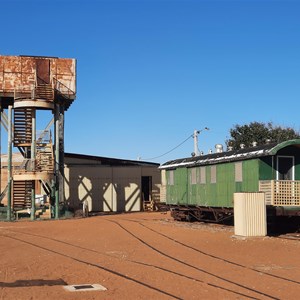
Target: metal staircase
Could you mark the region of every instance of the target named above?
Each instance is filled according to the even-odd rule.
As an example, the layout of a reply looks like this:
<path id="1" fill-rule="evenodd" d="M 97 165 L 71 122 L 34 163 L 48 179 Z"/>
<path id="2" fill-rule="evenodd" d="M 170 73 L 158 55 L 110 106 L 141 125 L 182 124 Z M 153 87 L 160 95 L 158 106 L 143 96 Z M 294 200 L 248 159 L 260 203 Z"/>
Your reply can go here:
<path id="1" fill-rule="evenodd" d="M 24 158 L 23 162 L 18 167 L 14 167 L 14 172 L 17 174 L 36 171 L 41 172 L 41 171 L 51 173 L 54 169 L 53 160 L 54 162 L 53 146 L 51 136 L 47 140 L 47 134 L 50 130 L 50 127 L 53 123 L 53 118 L 47 126 L 45 130 L 42 131 L 37 139 L 37 157 L 36 161 L 30 159 Z M 21 154 L 25 157 L 25 147 L 30 145 L 32 134 L 31 124 L 32 116 L 32 110 L 28 108 L 19 108 L 14 110 L 14 144 L 19 150 Z M 13 201 L 12 205 L 14 209 L 19 209 L 26 208 L 31 205 L 30 199 L 31 189 L 30 181 L 14 181 L 14 184 L 12 196 Z M 51 180 L 40 180 L 44 190 L 48 196 L 51 194 Z M 1 122 L 5 129 L 8 130 L 8 118 L 5 112 L 1 111 Z M 8 185 L 2 192 L 0 198 L 0 202 L 6 196 Z"/>
<path id="2" fill-rule="evenodd" d="M 25 158 L 19 167 L 15 168 L 15 174 L 25 174 L 29 172 L 40 172 L 53 173 L 54 169 L 54 160 L 53 147 L 51 138 L 47 138 L 47 130 L 44 130 L 39 136 L 36 141 L 36 155 L 35 159 L 31 159 Z M 14 108 L 14 117 L 13 140 L 14 146 L 18 147 L 23 156 L 26 154 L 25 148 L 31 146 L 32 140 L 32 124 L 33 108 Z M 31 206 L 32 181 L 28 180 L 14 180 L 12 198 L 12 207 L 16 210 L 30 208 Z M 54 91 L 49 85 L 42 88 L 38 87 L 36 91 L 41 98 L 50 100 Z M 51 183 L 45 180 L 40 180 L 41 183 L 48 196 L 51 192 Z M 7 121 L 7 118 L 3 119 Z"/>
<path id="3" fill-rule="evenodd" d="M 18 147 L 21 146 L 27 146 L 31 145 L 32 135 L 32 121 L 33 109 L 31 108 L 17 108 L 15 109 L 14 110 L 14 129 L 13 140 L 14 146 Z"/>
<path id="4" fill-rule="evenodd" d="M 52 143 L 47 143 L 49 144 L 37 144 L 36 163 L 36 170 L 40 172 L 45 172 L 52 173 L 54 170 L 54 162 L 53 147 Z"/>
<path id="5" fill-rule="evenodd" d="M 23 162 L 19 166 L 14 168 L 14 174 L 23 175 L 34 173 L 43 173 L 54 174 L 54 155 L 51 135 L 48 134 L 50 127 L 53 123 L 53 118 L 45 129 L 40 135 L 36 137 L 36 151 L 35 158 L 29 158 L 33 138 L 32 133 L 32 122 L 35 112 L 35 107 L 15 107 L 13 111 L 13 145 L 18 148 L 24 158 Z M 34 100 L 39 100 L 51 102 L 58 101 L 58 102 L 71 101 L 75 94 L 73 91 L 59 81 L 54 78 L 51 84 L 44 82 L 40 79 L 36 81 L 36 84 L 30 92 L 24 92 L 21 90 L 15 91 L 15 100 L 23 101 L 23 99 Z M 12 190 L 12 208 L 19 213 L 26 211 L 32 207 L 32 191 L 35 180 L 28 180 L 18 179 L 13 181 Z M 45 179 L 39 179 L 41 185 L 48 196 L 51 195 L 52 185 L 51 180 Z M 36 212 L 36 217 L 40 218 L 47 217 L 51 217 L 50 208 L 46 207 Z M 3 111 L 1 121 L 5 129 L 8 130 L 8 117 Z M 1 194 L 5 195 L 6 190 Z"/>
<path id="6" fill-rule="evenodd" d="M 13 196 L 12 207 L 17 210 L 29 208 L 31 208 L 31 194 L 33 185 L 33 181 L 22 180 L 24 181 L 14 181 L 13 184 Z"/>
<path id="7" fill-rule="evenodd" d="M 1 117 L 0 121 L 7 132 L 8 150 L 7 159 L 1 168 L 7 176 L 8 192 L 6 198 L 1 202 L 7 204 L 7 219 L 12 220 L 13 212 L 16 208 L 21 215 L 23 210 L 27 211 L 29 207 L 31 218 L 35 219 L 36 209 L 49 206 L 54 217 L 59 219 L 60 207 L 59 203 L 64 201 L 64 127 L 65 121 L 64 114 L 76 98 L 76 59 L 71 59 L 40 56 L 11 56 L 7 57 L 0 55 L 2 73 L 9 74 L 2 77 L 2 86 L 0 82 Z M 36 133 L 41 110 L 43 121 L 47 119 L 45 112 L 52 118 L 47 129 L 54 127 L 55 133 L 53 143 Z M 13 152 L 17 147 L 21 153 L 21 160 L 14 160 Z M 39 195 L 45 196 L 46 205 L 39 205 Z M 0 196 L 0 202 L 5 196 L 5 190 Z M 8 115 L 4 114 L 7 108 Z M 38 212 L 39 217 L 42 212 Z"/>
<path id="8" fill-rule="evenodd" d="M 54 90 L 51 84 L 46 84 L 47 83 L 43 84 L 39 84 L 35 87 L 34 92 L 34 99 L 41 99 L 51 101 L 55 100 L 54 99 Z"/>

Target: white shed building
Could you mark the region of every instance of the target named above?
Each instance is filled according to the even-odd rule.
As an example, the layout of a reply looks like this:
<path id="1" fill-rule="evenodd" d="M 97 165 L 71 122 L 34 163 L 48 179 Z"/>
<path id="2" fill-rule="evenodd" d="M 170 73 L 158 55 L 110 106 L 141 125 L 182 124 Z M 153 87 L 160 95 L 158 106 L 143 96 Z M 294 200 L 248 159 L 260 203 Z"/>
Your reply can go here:
<path id="1" fill-rule="evenodd" d="M 147 162 L 94 156 L 78 154 L 65 153 L 64 166 L 64 199 L 60 202 L 61 206 L 68 211 L 82 210 L 84 204 L 90 212 L 131 212 L 156 209 L 155 203 L 160 202 L 160 190 L 161 182 L 159 164 Z M 7 186 L 7 155 L 1 155 L 1 193 Z M 49 194 L 45 191 L 41 182 L 36 181 L 35 187 L 36 197 L 44 197 L 47 207 L 52 205 Z M 24 158 L 20 153 L 14 153 L 12 159 L 13 168 L 17 168 L 21 165 Z M 7 206 L 7 196 L 3 191 L 3 196 L 0 201 L 0 205 Z M 18 200 L 25 204 L 25 200 L 13 198 L 13 203 Z M 27 195 L 24 190 L 21 195 Z"/>
<path id="2" fill-rule="evenodd" d="M 152 207 L 159 201 L 160 193 L 160 171 L 158 170 L 159 164 L 146 162 L 93 156 L 77 154 L 65 153 L 65 182 L 64 187 L 66 204 L 73 208 L 77 208 L 82 207 L 83 202 L 87 203 L 89 212 L 129 212 L 145 210 Z"/>

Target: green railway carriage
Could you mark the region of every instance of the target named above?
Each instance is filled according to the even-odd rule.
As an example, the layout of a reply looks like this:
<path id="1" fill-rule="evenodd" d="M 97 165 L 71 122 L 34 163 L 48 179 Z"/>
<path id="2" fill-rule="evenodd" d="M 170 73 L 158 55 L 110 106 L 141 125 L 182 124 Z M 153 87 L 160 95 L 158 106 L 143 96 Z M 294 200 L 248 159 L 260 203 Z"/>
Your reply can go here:
<path id="1" fill-rule="evenodd" d="M 173 160 L 160 165 L 162 172 L 162 182 L 166 182 L 166 203 L 171 206 L 172 216 L 177 219 L 186 219 L 195 218 L 199 220 L 220 221 L 233 216 L 233 197 L 235 192 L 264 192 L 268 215 L 289 215 L 300 216 L 300 138 L 279 143 L 270 143 L 260 146 L 254 146 L 250 148 L 244 148 L 234 151 L 222 152 L 218 147 L 218 152 L 206 155 Z"/>

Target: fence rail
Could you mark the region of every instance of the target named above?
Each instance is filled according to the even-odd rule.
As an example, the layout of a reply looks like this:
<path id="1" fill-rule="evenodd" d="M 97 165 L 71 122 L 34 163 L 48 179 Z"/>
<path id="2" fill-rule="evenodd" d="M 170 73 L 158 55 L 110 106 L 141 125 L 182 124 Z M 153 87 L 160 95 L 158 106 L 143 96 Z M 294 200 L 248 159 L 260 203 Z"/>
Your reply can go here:
<path id="1" fill-rule="evenodd" d="M 266 205 L 283 206 L 300 206 L 300 181 L 284 180 L 264 180 L 259 182 L 259 191 L 265 192 Z"/>

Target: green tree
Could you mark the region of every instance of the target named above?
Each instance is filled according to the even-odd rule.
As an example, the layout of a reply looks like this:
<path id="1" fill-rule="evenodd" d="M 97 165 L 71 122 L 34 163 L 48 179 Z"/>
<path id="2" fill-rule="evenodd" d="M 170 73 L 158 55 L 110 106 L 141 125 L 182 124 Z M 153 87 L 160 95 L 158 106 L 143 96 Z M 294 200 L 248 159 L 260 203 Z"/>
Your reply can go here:
<path id="1" fill-rule="evenodd" d="M 253 142 L 257 142 L 257 145 L 261 145 L 265 144 L 268 140 L 272 142 L 277 142 L 277 143 L 292 139 L 300 138 L 300 133 L 294 129 L 290 127 L 275 126 L 272 122 L 266 123 L 256 122 L 252 122 L 244 125 L 234 125 L 234 127 L 230 129 L 230 133 L 231 137 L 226 141 L 226 146 L 231 146 L 234 150 L 239 149 L 241 144 L 244 144 L 246 148 L 252 146 Z"/>

